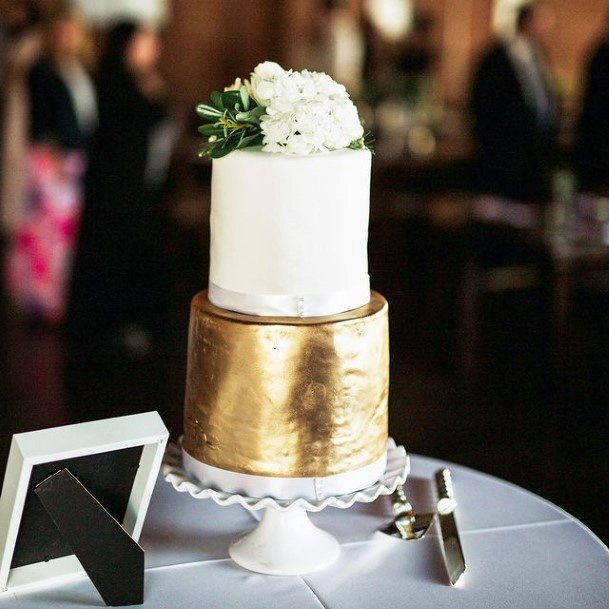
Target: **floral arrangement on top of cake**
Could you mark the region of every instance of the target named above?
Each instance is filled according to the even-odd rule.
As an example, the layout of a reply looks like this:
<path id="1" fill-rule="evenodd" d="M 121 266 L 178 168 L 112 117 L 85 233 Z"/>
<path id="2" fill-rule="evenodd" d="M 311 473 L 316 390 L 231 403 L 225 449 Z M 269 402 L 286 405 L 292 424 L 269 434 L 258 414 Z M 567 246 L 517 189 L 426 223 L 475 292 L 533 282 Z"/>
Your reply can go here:
<path id="1" fill-rule="evenodd" d="M 286 70 L 276 63 L 268 61 L 257 65 L 249 80 L 236 79 L 235 83 L 222 92 L 212 91 L 210 103 L 202 103 L 197 106 L 197 114 L 208 122 L 199 127 L 199 132 L 208 138 L 199 155 L 220 158 L 237 149 L 261 145 L 263 151 L 291 155 L 308 155 L 346 148 L 357 149 L 367 148 L 362 125 L 357 110 L 345 88 L 326 74 L 318 72 Z"/>

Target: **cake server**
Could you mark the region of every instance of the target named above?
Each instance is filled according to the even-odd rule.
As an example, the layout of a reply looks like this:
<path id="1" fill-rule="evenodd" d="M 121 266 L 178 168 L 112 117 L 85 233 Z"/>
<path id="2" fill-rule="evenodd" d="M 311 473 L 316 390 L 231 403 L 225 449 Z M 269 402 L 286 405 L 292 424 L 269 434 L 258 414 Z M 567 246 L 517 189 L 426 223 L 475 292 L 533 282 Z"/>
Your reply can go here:
<path id="1" fill-rule="evenodd" d="M 394 521 L 380 532 L 407 540 L 418 540 L 423 538 L 429 529 L 435 517 L 435 513 L 417 514 L 412 507 L 406 497 L 403 486 L 399 485 L 391 497 L 393 502 Z"/>
<path id="2" fill-rule="evenodd" d="M 455 517 L 456 504 L 450 471 L 447 467 L 434 473 L 438 496 L 438 515 L 441 531 L 442 548 L 450 583 L 454 586 L 466 570 L 466 565 Z"/>

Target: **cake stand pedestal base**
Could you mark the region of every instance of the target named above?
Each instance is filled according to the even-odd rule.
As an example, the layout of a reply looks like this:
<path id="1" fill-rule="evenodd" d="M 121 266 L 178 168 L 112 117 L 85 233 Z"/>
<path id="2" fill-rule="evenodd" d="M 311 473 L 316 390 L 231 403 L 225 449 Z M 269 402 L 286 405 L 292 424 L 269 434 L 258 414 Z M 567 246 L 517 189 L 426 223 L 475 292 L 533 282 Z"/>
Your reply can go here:
<path id="1" fill-rule="evenodd" d="M 314 525 L 310 520 L 305 509 L 297 508 L 283 512 L 269 506 L 265 511 L 262 519 L 257 527 L 233 540 L 229 548 L 229 554 L 236 563 L 249 570 L 261 573 L 275 575 L 294 575 L 308 573 L 322 569 L 334 563 L 340 554 L 340 547 L 336 539 L 330 534 Z"/>
<path id="2" fill-rule="evenodd" d="M 168 445 L 162 467 L 163 477 L 179 492 L 186 492 L 196 499 L 211 499 L 220 506 L 239 505 L 251 512 L 265 509 L 264 514 L 256 528 L 235 538 L 230 545 L 229 554 L 236 563 L 249 570 L 260 573 L 278 575 L 301 575 L 322 569 L 332 564 L 340 555 L 340 546 L 333 536 L 312 524 L 306 512 L 318 512 L 328 507 L 347 509 L 357 502 L 370 503 L 380 496 L 392 494 L 398 486 L 404 483 L 409 470 L 409 460 L 404 447 L 398 445 L 390 438 L 388 442 L 386 471 L 378 481 L 367 488 L 349 494 L 313 500 L 303 498 L 284 500 L 267 497 L 253 497 L 226 492 L 210 487 L 194 478 L 184 469 L 181 446 L 172 444 Z"/>

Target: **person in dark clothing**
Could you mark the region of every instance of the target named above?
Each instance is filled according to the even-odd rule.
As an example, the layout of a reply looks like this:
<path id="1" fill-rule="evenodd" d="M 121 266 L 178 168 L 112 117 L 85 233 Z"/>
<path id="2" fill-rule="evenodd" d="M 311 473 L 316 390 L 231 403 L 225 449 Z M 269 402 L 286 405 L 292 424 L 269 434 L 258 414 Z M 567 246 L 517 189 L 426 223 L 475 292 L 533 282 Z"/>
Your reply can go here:
<path id="1" fill-rule="evenodd" d="M 592 53 L 588 62 L 586 87 L 577 132 L 574 160 L 581 189 L 605 194 L 609 193 L 609 22 L 607 31 Z"/>
<path id="2" fill-rule="evenodd" d="M 32 142 L 49 144 L 67 150 L 83 150 L 97 122 L 97 106 L 94 85 L 84 66 L 83 58 L 87 53 L 88 44 L 83 26 L 78 13 L 65 11 L 52 18 L 47 26 L 48 48 L 38 63 L 33 66 L 28 76 L 28 83 L 30 110 L 30 138 Z"/>
<path id="3" fill-rule="evenodd" d="M 78 123 L 71 98 L 67 87 L 61 77 L 49 63 L 43 61 L 34 66 L 29 75 L 29 89 L 31 102 L 30 123 L 30 134 L 32 141 L 46 141 L 68 149 L 78 149 L 83 147 L 84 141 L 83 133 Z"/>
<path id="4" fill-rule="evenodd" d="M 557 102 L 551 87 L 549 73 L 539 48 L 540 28 L 535 6 L 527 5 L 518 12 L 516 34 L 512 41 L 496 43 L 481 59 L 474 78 L 471 104 L 475 121 L 475 134 L 478 150 L 479 187 L 486 193 L 526 203 L 542 203 L 550 198 L 550 174 L 556 156 Z"/>
<path id="5" fill-rule="evenodd" d="M 163 83 L 156 70 L 159 51 L 158 38 L 153 30 L 130 23 L 116 25 L 110 33 L 98 80 L 99 126 L 92 145 L 85 185 L 85 203 L 70 295 L 67 325 L 68 335 L 75 341 L 106 344 L 108 340 L 120 340 L 128 350 L 147 351 L 151 337 L 165 330 L 168 290 L 168 273 L 164 249 L 165 245 L 162 185 L 148 179 L 147 170 L 150 160 L 150 143 L 154 132 L 162 123 L 166 114 L 163 98 Z"/>

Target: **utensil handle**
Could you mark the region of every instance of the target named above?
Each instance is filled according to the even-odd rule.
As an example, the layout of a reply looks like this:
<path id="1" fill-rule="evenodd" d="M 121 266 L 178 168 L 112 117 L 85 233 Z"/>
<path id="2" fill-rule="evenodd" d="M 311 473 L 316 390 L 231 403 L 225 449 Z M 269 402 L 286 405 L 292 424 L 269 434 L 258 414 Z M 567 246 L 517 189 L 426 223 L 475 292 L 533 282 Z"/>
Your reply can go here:
<path id="1" fill-rule="evenodd" d="M 438 496 L 438 500 L 437 509 L 440 514 L 444 514 L 452 512 L 456 507 L 457 503 L 455 498 L 450 470 L 448 468 L 444 468 L 435 472 L 435 479 Z"/>
<path id="2" fill-rule="evenodd" d="M 450 470 L 447 468 L 443 468 L 435 473 L 436 484 L 438 493 L 438 497 L 441 501 L 441 499 L 446 499 L 455 500 L 454 492 Z"/>
<path id="3" fill-rule="evenodd" d="M 403 485 L 398 485 L 396 489 L 396 494 L 400 501 L 404 503 L 408 503 L 408 499 L 407 499 Z"/>

